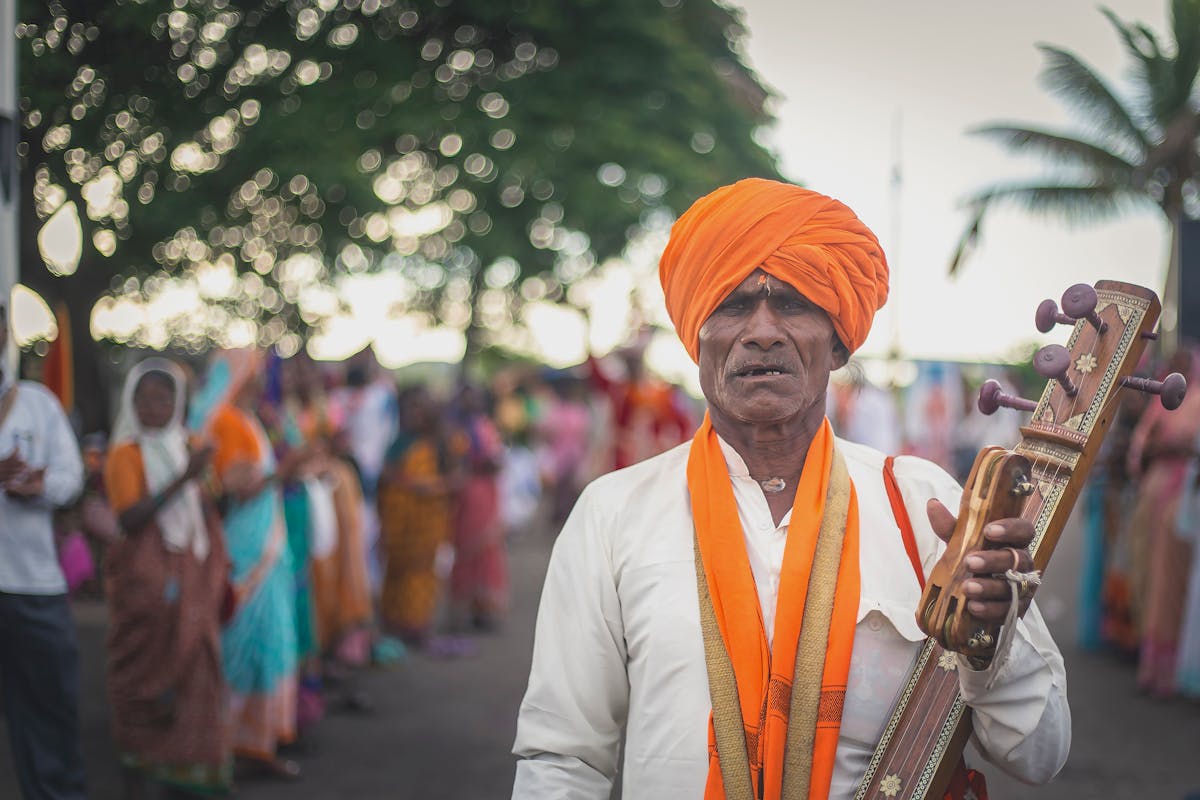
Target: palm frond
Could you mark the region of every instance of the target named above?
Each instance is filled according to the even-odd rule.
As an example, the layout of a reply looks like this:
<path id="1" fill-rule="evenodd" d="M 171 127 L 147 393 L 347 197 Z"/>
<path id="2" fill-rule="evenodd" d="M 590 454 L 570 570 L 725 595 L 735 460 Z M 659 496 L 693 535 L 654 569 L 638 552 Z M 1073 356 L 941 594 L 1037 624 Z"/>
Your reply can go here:
<path id="1" fill-rule="evenodd" d="M 1110 219 L 1132 208 L 1153 205 L 1153 201 L 1146 195 L 1123 185 L 1106 183 L 1090 185 L 1058 185 L 1039 183 L 1015 183 L 994 185 L 969 198 L 965 203 L 971 210 L 971 217 L 952 255 L 948 270 L 952 276 L 960 269 L 982 237 L 982 226 L 989 212 L 998 205 L 1011 204 L 1036 213 L 1056 214 L 1072 225 L 1098 222 Z"/>
<path id="2" fill-rule="evenodd" d="M 1061 48 L 1044 44 L 1039 46 L 1047 60 L 1039 79 L 1047 89 L 1090 117 L 1090 126 L 1095 130 L 1108 132 L 1139 157 L 1150 147 L 1149 138 L 1132 113 L 1095 72 L 1073 54 Z"/>
<path id="3" fill-rule="evenodd" d="M 1177 92 L 1183 92 L 1185 103 L 1192 92 L 1200 75 L 1200 0 L 1175 0 L 1172 4 L 1172 26 L 1175 38 L 1176 54 L 1173 65 Z"/>
<path id="4" fill-rule="evenodd" d="M 981 204 L 974 208 L 971 219 L 960 238 L 952 255 L 948 270 L 948 275 L 954 275 L 974 250 L 981 235 L 983 216 L 986 210 L 986 204 Z"/>
<path id="5" fill-rule="evenodd" d="M 1033 151 L 1047 156 L 1055 160 L 1083 168 L 1098 178 L 1108 178 L 1108 182 L 1119 182 L 1113 178 L 1132 176 L 1136 168 L 1134 164 L 1103 146 L 1065 135 L 1036 129 L 1013 126 L 991 125 L 971 130 L 971 133 L 992 138 L 1012 152 L 1024 152 Z"/>
<path id="6" fill-rule="evenodd" d="M 1034 213 L 1056 215 L 1072 225 L 1107 221 L 1133 208 L 1153 205 L 1153 201 L 1149 196 L 1126 185 L 1107 183 L 1075 185 L 1036 183 L 1011 183 L 991 186 L 976 195 L 968 202 L 985 210 L 999 203 L 1010 203 Z"/>
<path id="7" fill-rule="evenodd" d="M 1142 23 L 1124 23 L 1108 8 L 1101 9 L 1121 39 L 1134 64 L 1132 71 L 1141 106 L 1148 119 L 1159 129 L 1153 133 L 1158 134 L 1187 108 L 1200 64 L 1200 5 L 1194 0 L 1174 0 L 1172 12 L 1176 49 L 1175 55 L 1169 55 L 1159 41 L 1154 31 Z"/>
<path id="8" fill-rule="evenodd" d="M 1144 25 L 1127 25 L 1110 8 L 1102 7 L 1101 12 L 1109 21 L 1123 42 L 1129 55 L 1136 61 L 1141 62 L 1153 61 L 1161 52 L 1154 33 Z"/>

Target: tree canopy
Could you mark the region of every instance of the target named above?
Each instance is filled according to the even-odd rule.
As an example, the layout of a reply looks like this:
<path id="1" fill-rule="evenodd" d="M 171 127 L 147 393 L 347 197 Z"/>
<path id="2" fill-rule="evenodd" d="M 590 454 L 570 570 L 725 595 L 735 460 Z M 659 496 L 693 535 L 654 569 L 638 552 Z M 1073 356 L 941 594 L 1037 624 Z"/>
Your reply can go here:
<path id="1" fill-rule="evenodd" d="M 422 307 L 464 324 L 500 324 L 521 296 L 560 298 L 562 288 L 623 248 L 638 231 L 666 220 L 716 185 L 749 175 L 777 177 L 774 160 L 754 136 L 769 121 L 769 92 L 742 61 L 740 14 L 715 0 L 336 0 L 48 2 L 19 4 L 23 280 L 50 297 L 68 300 L 79 331 L 102 296 L 149 299 L 187 284 L 203 303 L 181 302 L 181 314 L 156 320 L 154 332 L 131 327 L 116 338 L 150 345 L 271 344 L 301 333 L 328 313 L 304 299 L 340 275 L 384 269 L 405 276 L 398 312 Z M 73 203 L 83 230 L 80 263 L 42 265 L 36 234 L 55 213 L 68 214 Z M 477 299 L 489 290 L 509 299 L 491 319 L 480 319 Z"/>

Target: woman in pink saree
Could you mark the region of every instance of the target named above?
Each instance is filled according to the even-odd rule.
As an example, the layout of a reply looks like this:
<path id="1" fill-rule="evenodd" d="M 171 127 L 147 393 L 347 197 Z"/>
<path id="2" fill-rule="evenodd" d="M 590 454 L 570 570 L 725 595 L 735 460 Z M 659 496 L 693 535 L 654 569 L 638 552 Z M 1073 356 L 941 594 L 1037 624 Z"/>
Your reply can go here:
<path id="1" fill-rule="evenodd" d="M 454 622 L 461 624 L 469 619 L 474 627 L 484 629 L 492 628 L 507 609 L 509 592 L 509 580 L 504 528 L 500 512 L 498 473 L 503 456 L 503 444 L 497 429 L 485 412 L 485 399 L 481 389 L 466 384 L 460 390 L 457 403 L 459 433 L 466 446 L 463 483 L 455 500 L 454 561 L 450 577 L 450 592 Z"/>
<path id="2" fill-rule="evenodd" d="M 1167 412 L 1158 401 L 1149 402 L 1133 433 L 1128 454 L 1128 471 L 1138 480 L 1137 499 L 1129 527 L 1133 545 L 1133 587 L 1140 632 L 1138 688 L 1161 697 L 1174 694 L 1178 645 L 1191 562 L 1192 542 L 1178 535 L 1175 522 L 1189 460 L 1196 457 L 1195 442 L 1200 431 L 1200 391 L 1195 390 L 1200 376 L 1200 358 L 1195 348 L 1187 348 L 1173 355 L 1166 372 L 1181 372 L 1192 386 L 1179 409 Z"/>

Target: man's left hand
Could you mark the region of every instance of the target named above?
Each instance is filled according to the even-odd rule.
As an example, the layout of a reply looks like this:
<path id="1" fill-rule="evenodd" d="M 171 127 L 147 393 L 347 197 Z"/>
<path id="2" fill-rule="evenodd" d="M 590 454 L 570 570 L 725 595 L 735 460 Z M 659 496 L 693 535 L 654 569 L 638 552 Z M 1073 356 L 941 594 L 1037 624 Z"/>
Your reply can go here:
<path id="1" fill-rule="evenodd" d="M 1034 568 L 1033 559 L 1027 548 L 1034 538 L 1033 524 L 1025 519 L 1011 518 L 992 521 L 986 525 L 983 531 L 985 539 L 996 545 L 996 549 L 977 550 L 969 552 L 964 556 L 964 565 L 973 576 L 963 583 L 963 590 L 968 598 L 967 610 L 978 619 L 999 624 L 1004 622 L 1011 602 L 1010 582 L 1003 575 L 1009 568 L 1019 572 L 1031 572 Z M 935 533 L 948 543 L 955 528 L 956 518 L 944 505 L 935 499 L 930 499 L 927 508 L 929 519 Z M 1032 586 L 1019 596 L 1019 614 L 1024 615 L 1032 599 Z"/>

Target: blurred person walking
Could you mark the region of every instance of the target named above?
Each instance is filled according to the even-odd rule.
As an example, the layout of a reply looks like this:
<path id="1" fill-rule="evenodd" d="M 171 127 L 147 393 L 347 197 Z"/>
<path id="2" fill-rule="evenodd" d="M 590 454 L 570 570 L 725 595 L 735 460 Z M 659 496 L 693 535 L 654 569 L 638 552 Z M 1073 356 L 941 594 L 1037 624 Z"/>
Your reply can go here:
<path id="1" fill-rule="evenodd" d="M 590 355 L 586 363 L 590 382 L 594 391 L 606 395 L 611 408 L 613 451 L 609 469 L 621 469 L 658 454 L 687 440 L 696 426 L 680 401 L 677 388 L 647 372 L 644 354 L 650 340 L 651 328 L 645 327 L 640 330 L 634 343 L 620 350 L 616 354 L 624 368 L 624 374 L 618 377 L 608 375 L 598 359 Z"/>
<path id="2" fill-rule="evenodd" d="M 125 780 L 125 797 L 132 800 L 148 797 L 148 780 L 166 786 L 171 797 L 228 792 L 232 778 L 232 751 L 221 664 L 220 619 L 225 604 L 229 565 L 219 518 L 201 479 L 212 457 L 212 448 L 191 440 L 183 422 L 187 390 L 184 373 L 170 360 L 152 357 L 134 366 L 126 380 L 104 481 L 111 507 L 119 515 L 120 535 L 108 548 L 105 565 L 109 612 L 107 678 L 113 733 Z"/>
<path id="3" fill-rule="evenodd" d="M 316 648 L 323 655 L 334 655 L 342 662 L 363 664 L 369 657 L 372 610 L 366 553 L 363 546 L 364 501 L 360 480 L 353 465 L 344 407 L 327 392 L 322 374 L 315 363 L 305 355 L 287 362 L 296 372 L 288 384 L 291 393 L 284 400 L 287 429 L 294 436 L 293 445 L 300 443 L 309 448 L 312 456 L 302 483 L 308 506 L 309 540 L 307 576 L 311 586 L 311 602 Z"/>
<path id="4" fill-rule="evenodd" d="M 1136 491 L 1127 469 L 1128 453 L 1133 431 L 1146 408 L 1148 395 L 1131 391 L 1121 398 L 1108 434 L 1101 445 L 1081 498 L 1082 518 L 1082 559 L 1079 582 L 1078 645 L 1084 649 L 1111 649 L 1126 657 L 1136 657 L 1138 649 L 1138 631 L 1134 620 L 1131 589 L 1132 535 L 1129 525 L 1130 514 L 1136 503 Z"/>
<path id="5" fill-rule="evenodd" d="M 591 412 L 585 400 L 586 384 L 568 373 L 550 382 L 555 396 L 539 424 L 538 431 L 544 450 L 543 458 L 551 483 L 551 527 L 557 530 L 565 520 L 576 500 L 584 482 L 584 470 L 588 455 L 589 437 L 592 426 Z"/>
<path id="6" fill-rule="evenodd" d="M 86 797 L 78 712 L 80 674 L 77 642 L 67 595 L 67 586 L 55 549 L 52 515 L 55 508 L 67 505 L 82 489 L 82 465 L 75 435 L 56 397 L 38 383 L 17 380 L 0 365 L 0 520 L 0 701 L 7 719 L 11 750 L 19 785 L 26 800 L 74 800 Z M 6 351 L 8 342 L 8 301 L 0 296 L 0 354 Z"/>
<path id="7" fill-rule="evenodd" d="M 1181 695 L 1200 700 L 1200 456 L 1193 455 L 1185 474 L 1176 522 L 1177 534 L 1191 545 L 1192 555 L 1180 632 L 1176 672 L 1176 689 Z M 1200 435 L 1194 443 L 1195 452 L 1200 454 Z"/>
<path id="8" fill-rule="evenodd" d="M 452 529 L 451 495 L 460 482 L 461 449 L 454 446 L 439 415 L 433 399 L 423 386 L 410 387 L 400 396 L 400 431 L 389 452 L 379 484 L 378 499 L 385 567 L 380 610 L 385 627 L 409 645 L 440 648 L 450 642 L 432 636 L 441 590 L 438 556 L 451 541 Z"/>
<path id="9" fill-rule="evenodd" d="M 299 765 L 278 756 L 278 746 L 295 740 L 297 716 L 297 652 L 294 603 L 295 589 L 279 484 L 291 478 L 300 462 L 296 454 L 277 464 L 269 440 L 254 410 L 262 398 L 261 355 L 253 350 L 229 350 L 214 355 L 204 386 L 192 404 L 193 428 L 207 431 L 215 446 L 212 463 L 223 493 L 223 518 L 237 608 L 222 636 L 222 663 L 230 692 L 235 756 L 246 770 L 290 779 L 299 775 Z"/>
<path id="10" fill-rule="evenodd" d="M 844 384 L 831 386 L 830 420 L 838 435 L 849 441 L 867 445 L 885 453 L 896 453 L 901 451 L 902 443 L 900 434 L 899 413 L 894 395 L 890 390 L 877 386 L 868 379 L 861 364 L 853 360 L 845 368 L 850 380 Z"/>
<path id="11" fill-rule="evenodd" d="M 509 607 L 509 576 L 504 527 L 500 511 L 500 489 L 498 475 L 504 456 L 504 449 L 498 430 L 486 412 L 486 400 L 483 390 L 471 383 L 460 387 L 456 401 L 457 424 L 466 446 L 463 461 L 464 475 L 462 485 L 455 497 L 454 526 L 454 560 L 450 578 L 451 616 L 456 628 L 468 623 L 477 629 L 490 630 Z"/>
<path id="12" fill-rule="evenodd" d="M 280 481 L 288 547 L 291 557 L 295 631 L 298 666 L 297 734 L 302 734 L 324 716 L 324 711 L 312 569 L 314 558 L 324 553 L 336 533 L 330 488 L 318 478 L 318 463 L 323 462 L 325 438 L 331 429 L 319 376 L 307 354 L 298 354 L 286 360 L 271 352 L 266 358 L 266 388 L 258 412 L 277 459 L 295 461 L 295 468 L 287 478 Z"/>
<path id="13" fill-rule="evenodd" d="M 372 617 L 372 607 L 366 563 L 363 550 L 363 496 L 356 472 L 346 460 L 337 456 L 336 451 L 323 465 L 324 481 L 330 486 L 336 529 L 336 539 L 332 551 L 313 560 L 312 573 L 318 638 L 323 652 L 345 665 L 362 666 L 369 660 Z"/>
<path id="14" fill-rule="evenodd" d="M 1189 392 L 1176 413 L 1167 411 L 1160 403 L 1149 403 L 1134 429 L 1128 453 L 1127 471 L 1137 480 L 1137 502 L 1130 521 L 1130 530 L 1134 538 L 1134 595 L 1140 630 L 1138 688 L 1164 698 L 1174 693 L 1178 648 L 1193 545 L 1176 533 L 1176 521 L 1188 463 L 1196 455 L 1194 445 L 1200 430 L 1200 392 Z M 1171 358 L 1166 372 L 1181 372 L 1192 383 L 1200 376 L 1198 354 L 1194 347 L 1178 350 Z"/>
<path id="15" fill-rule="evenodd" d="M 102 432 L 95 432 L 82 437 L 81 442 L 84 470 L 84 484 L 82 493 L 72 509 L 79 526 L 87 541 L 94 562 L 99 568 L 95 590 L 96 596 L 104 596 L 103 571 L 107 548 L 115 541 L 119 533 L 117 518 L 108 501 L 104 478 L 109 442 L 107 435 Z"/>
<path id="16" fill-rule="evenodd" d="M 372 352 L 368 351 L 357 358 L 347 369 L 345 385 L 331 392 L 330 402 L 338 408 L 347 439 L 347 448 L 360 482 L 363 496 L 362 528 L 363 556 L 366 560 L 372 594 L 377 595 L 382 582 L 382 567 L 377 558 L 380 534 L 377 507 L 377 488 L 387 453 L 398 431 L 397 392 L 391 377 L 382 371 Z"/>

